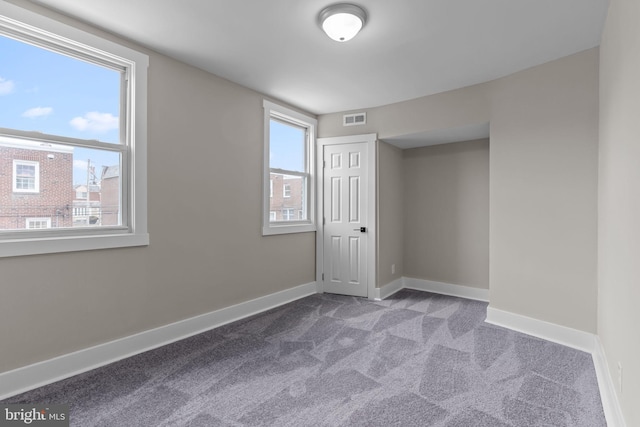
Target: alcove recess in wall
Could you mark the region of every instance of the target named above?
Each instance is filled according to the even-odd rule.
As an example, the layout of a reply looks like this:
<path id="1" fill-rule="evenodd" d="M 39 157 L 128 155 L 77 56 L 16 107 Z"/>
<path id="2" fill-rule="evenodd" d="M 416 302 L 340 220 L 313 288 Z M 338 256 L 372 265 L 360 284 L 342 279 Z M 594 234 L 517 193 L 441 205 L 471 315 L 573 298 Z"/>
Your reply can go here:
<path id="1" fill-rule="evenodd" d="M 406 149 L 457 142 L 466 141 L 489 138 L 490 128 L 489 122 L 473 124 L 448 128 L 436 129 L 420 132 L 392 137 L 382 138 L 382 140 L 401 149 Z"/>

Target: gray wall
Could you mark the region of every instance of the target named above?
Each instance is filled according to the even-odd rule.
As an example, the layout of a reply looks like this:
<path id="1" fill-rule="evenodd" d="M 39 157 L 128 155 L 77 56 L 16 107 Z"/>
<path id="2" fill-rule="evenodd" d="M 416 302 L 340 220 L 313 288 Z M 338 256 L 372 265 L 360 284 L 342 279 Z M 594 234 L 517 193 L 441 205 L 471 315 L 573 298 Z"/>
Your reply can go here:
<path id="1" fill-rule="evenodd" d="M 615 1 L 610 2 L 609 13 L 603 35 L 600 54 L 600 142 L 599 197 L 599 257 L 598 261 L 599 285 L 599 305 L 598 330 L 628 427 L 640 425 L 640 342 L 638 330 L 640 323 L 640 263 L 638 259 L 640 248 L 640 81 L 640 4 L 636 1 Z M 622 366 L 622 390 L 620 393 L 617 367 L 618 361 Z"/>
<path id="2" fill-rule="evenodd" d="M 480 288 L 489 289 L 489 139 L 403 150 L 404 211 L 404 276 Z"/>
<path id="3" fill-rule="evenodd" d="M 491 86 L 485 83 L 412 100 L 374 108 L 357 110 L 357 112 L 365 111 L 367 115 L 367 124 L 358 126 L 342 127 L 342 115 L 350 112 L 342 112 L 318 116 L 318 125 L 319 137 L 329 137 L 373 133 L 377 133 L 380 140 L 390 139 L 394 137 L 433 130 L 446 129 L 473 124 L 481 124 L 489 121 L 490 113 L 489 107 Z"/>
<path id="4" fill-rule="evenodd" d="M 594 333 L 596 328 L 597 187 L 598 119 L 598 49 L 590 49 L 492 82 L 490 176 L 491 234 L 490 271 L 491 307 Z"/>
<path id="5" fill-rule="evenodd" d="M 149 51 L 149 228 L 152 242 L 149 247 L 1 259 L 3 293 L 0 303 L 0 340 L 2 348 L 1 372 L 315 280 L 314 233 L 264 237 L 260 233 L 262 165 L 262 95 L 155 53 Z M 340 113 L 319 117 L 319 137 L 375 132 L 382 138 L 491 121 L 490 184 L 491 306 L 590 332 L 596 332 L 596 216 L 598 69 L 598 49 L 592 49 L 500 80 L 388 106 L 368 109 L 368 125 L 342 129 Z M 627 257 L 632 248 L 627 237 L 638 234 L 636 208 L 637 194 L 626 184 L 638 174 L 630 163 L 637 153 L 635 116 L 615 117 L 627 105 L 637 110 L 637 32 L 632 25 L 638 18 L 636 5 L 616 6 L 607 28 L 603 84 L 603 147 L 612 149 L 602 153 L 604 198 L 601 202 L 602 226 L 611 228 L 612 238 L 601 243 L 601 329 L 611 360 L 623 360 L 629 380 L 623 396 L 628 416 L 637 421 L 637 409 L 631 407 L 638 382 L 638 343 L 623 343 L 639 320 L 630 305 L 637 293 L 637 263 Z M 397 256 L 399 249 L 391 249 L 387 255 L 380 254 L 380 267 Z M 190 179 L 172 171 L 189 169 Z M 397 166 L 397 155 L 385 157 Z M 199 183 L 194 195 L 193 182 Z"/>
<path id="6" fill-rule="evenodd" d="M 403 193 L 403 176 L 402 171 L 403 167 L 402 150 L 379 140 L 378 145 L 378 225 L 377 288 L 403 277 L 403 231 L 404 219 L 403 214 L 404 210 Z M 395 265 L 395 273 L 391 273 L 391 265 Z"/>
<path id="7" fill-rule="evenodd" d="M 262 95 L 153 52 L 148 52 L 150 56 L 148 139 L 149 225 L 151 245 L 147 247 L 8 258 L 0 260 L 2 295 L 0 299 L 0 341 L 2 345 L 0 372 L 26 365 L 248 300 L 315 280 L 315 233 L 261 237 L 263 133 Z M 57 17 L 71 24 L 69 19 Z"/>
<path id="8" fill-rule="evenodd" d="M 319 132 L 322 137 L 375 132 L 383 139 L 426 131 L 491 122 L 490 179 L 490 275 L 491 307 L 589 332 L 596 331 L 596 260 L 598 97 L 598 49 L 594 48 L 491 82 L 388 106 L 366 109 L 368 123 L 364 126 L 345 128 L 341 125 L 342 113 L 319 116 Z"/>

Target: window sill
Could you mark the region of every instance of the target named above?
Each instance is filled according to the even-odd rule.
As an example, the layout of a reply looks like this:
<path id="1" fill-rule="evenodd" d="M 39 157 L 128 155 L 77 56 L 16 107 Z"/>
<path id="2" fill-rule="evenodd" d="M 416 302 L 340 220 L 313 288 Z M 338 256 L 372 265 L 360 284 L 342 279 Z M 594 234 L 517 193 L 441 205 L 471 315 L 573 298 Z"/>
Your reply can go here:
<path id="1" fill-rule="evenodd" d="M 0 258 L 17 256 L 68 252 L 126 247 L 145 246 L 149 246 L 149 234 L 127 234 L 111 234 L 88 236 L 80 236 L 58 237 L 6 240 L 0 240 Z"/>
<path id="2" fill-rule="evenodd" d="M 301 225 L 300 224 L 296 225 L 279 225 L 263 226 L 262 236 L 270 235 L 287 234 L 296 233 L 315 232 L 316 228 L 315 224 L 305 224 Z"/>

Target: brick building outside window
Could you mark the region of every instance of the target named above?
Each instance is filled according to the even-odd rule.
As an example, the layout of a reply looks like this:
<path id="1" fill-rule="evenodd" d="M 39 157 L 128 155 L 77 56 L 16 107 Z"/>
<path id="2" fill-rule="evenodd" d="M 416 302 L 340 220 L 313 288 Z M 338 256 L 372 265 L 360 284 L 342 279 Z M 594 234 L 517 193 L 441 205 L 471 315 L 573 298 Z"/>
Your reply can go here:
<path id="1" fill-rule="evenodd" d="M 61 228 L 72 227 L 73 175 L 73 148 L 65 146 L 34 141 L 17 140 L 16 138 L 1 136 L 0 141 L 0 230 L 13 230 L 43 228 Z"/>
<path id="2" fill-rule="evenodd" d="M 304 213 L 306 204 L 303 198 L 303 186 L 306 180 L 302 177 L 281 174 L 271 173 L 270 178 L 273 191 L 270 200 L 270 221 L 298 221 L 305 218 Z"/>

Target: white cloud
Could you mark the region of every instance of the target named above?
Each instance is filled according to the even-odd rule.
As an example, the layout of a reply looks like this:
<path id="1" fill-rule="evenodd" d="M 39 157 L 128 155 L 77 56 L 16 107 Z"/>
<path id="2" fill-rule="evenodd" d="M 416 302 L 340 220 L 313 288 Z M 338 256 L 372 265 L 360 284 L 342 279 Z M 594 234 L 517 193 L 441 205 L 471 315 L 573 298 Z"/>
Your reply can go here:
<path id="1" fill-rule="evenodd" d="M 46 116 L 52 113 L 53 112 L 53 108 L 49 107 L 35 107 L 25 111 L 22 115 L 24 117 L 29 118 L 33 118 Z"/>
<path id="2" fill-rule="evenodd" d="M 9 94 L 13 92 L 15 86 L 13 81 L 4 79 L 5 78 L 0 77 L 0 96 Z"/>
<path id="3" fill-rule="evenodd" d="M 86 171 L 87 167 L 87 162 L 86 160 L 74 159 L 73 162 L 73 167 L 77 169 L 84 170 Z"/>
<path id="4" fill-rule="evenodd" d="M 119 118 L 109 113 L 89 112 L 84 115 L 85 116 L 73 118 L 70 122 L 71 126 L 80 131 L 104 132 L 115 129 L 118 129 L 119 125 Z"/>

